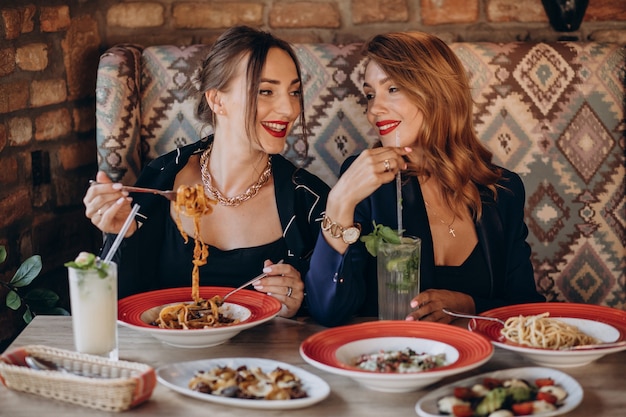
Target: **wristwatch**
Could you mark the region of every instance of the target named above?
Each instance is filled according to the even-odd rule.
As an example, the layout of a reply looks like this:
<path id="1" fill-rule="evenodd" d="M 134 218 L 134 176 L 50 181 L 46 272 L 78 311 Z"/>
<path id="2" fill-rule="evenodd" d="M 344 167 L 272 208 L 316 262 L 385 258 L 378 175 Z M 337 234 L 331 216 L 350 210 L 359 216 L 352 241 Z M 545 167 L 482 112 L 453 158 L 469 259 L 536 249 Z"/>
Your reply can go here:
<path id="1" fill-rule="evenodd" d="M 322 230 L 329 231 L 330 236 L 334 238 L 341 238 L 343 242 L 349 245 L 355 243 L 359 239 L 361 232 L 361 227 L 359 223 L 355 223 L 354 225 L 348 227 L 344 227 L 341 225 L 334 222 L 326 215 L 324 215 L 321 226 Z"/>

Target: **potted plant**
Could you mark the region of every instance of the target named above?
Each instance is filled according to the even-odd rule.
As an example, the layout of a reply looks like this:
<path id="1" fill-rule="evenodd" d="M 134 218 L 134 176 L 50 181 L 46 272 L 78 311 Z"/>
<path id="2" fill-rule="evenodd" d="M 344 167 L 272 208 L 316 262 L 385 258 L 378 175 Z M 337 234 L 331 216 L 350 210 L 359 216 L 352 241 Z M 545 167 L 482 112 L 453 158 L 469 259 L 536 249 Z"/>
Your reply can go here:
<path id="1" fill-rule="evenodd" d="M 42 263 L 40 255 L 33 255 L 24 261 L 19 267 L 12 278 L 9 282 L 0 281 L 0 287 L 5 288 L 1 293 L 7 292 L 3 305 L 0 309 L 0 316 L 6 315 L 10 317 L 21 314 L 21 323 L 17 323 L 14 327 L 17 333 L 38 314 L 61 315 L 69 315 L 69 312 L 63 308 L 58 306 L 59 296 L 52 290 L 32 285 L 34 280 L 38 277 L 42 269 Z M 0 265 L 6 260 L 7 255 L 6 248 L 0 244 Z M 4 344 L 4 340 L 0 339 L 0 346 Z"/>

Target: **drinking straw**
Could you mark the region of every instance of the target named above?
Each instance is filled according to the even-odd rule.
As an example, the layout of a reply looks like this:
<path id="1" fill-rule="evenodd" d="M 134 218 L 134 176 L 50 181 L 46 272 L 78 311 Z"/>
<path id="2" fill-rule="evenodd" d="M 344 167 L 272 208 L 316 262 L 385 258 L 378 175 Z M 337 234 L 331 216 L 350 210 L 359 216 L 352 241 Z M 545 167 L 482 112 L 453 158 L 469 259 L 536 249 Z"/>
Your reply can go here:
<path id="1" fill-rule="evenodd" d="M 108 265 L 111 261 L 126 233 L 129 227 L 140 207 L 140 204 L 134 204 L 129 214 L 116 238 L 110 248 L 103 262 Z"/>
<path id="2" fill-rule="evenodd" d="M 399 168 L 396 177 L 396 182 L 397 204 L 397 212 L 398 234 L 401 238 L 403 233 L 402 208 L 402 203 L 401 180 L 401 172 Z M 396 142 L 396 146 L 399 147 L 400 145 L 399 133 L 397 129 L 395 135 Z"/>

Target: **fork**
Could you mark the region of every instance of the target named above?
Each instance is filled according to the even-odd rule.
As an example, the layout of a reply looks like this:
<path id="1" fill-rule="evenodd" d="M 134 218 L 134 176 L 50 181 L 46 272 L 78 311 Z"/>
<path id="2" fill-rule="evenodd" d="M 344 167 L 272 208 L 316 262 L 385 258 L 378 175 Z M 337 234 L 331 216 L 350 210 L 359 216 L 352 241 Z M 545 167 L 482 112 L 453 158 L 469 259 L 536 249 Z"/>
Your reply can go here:
<path id="1" fill-rule="evenodd" d="M 121 190 L 124 191 L 129 192 L 146 193 L 150 193 L 160 195 L 172 201 L 176 201 L 177 192 L 173 190 L 167 190 L 165 191 L 156 189 L 140 187 L 130 186 L 122 186 Z M 102 184 L 90 179 L 89 184 Z"/>
<path id="2" fill-rule="evenodd" d="M 228 293 L 222 298 L 222 301 L 224 301 L 230 296 L 234 293 L 246 287 L 256 281 L 267 276 L 267 273 L 262 273 L 246 282 L 240 286 L 232 290 Z M 277 264 L 281 264 L 285 261 L 281 259 L 281 260 L 276 263 Z"/>
<path id="3" fill-rule="evenodd" d="M 155 189 L 139 187 L 129 186 L 123 186 L 121 190 L 129 192 L 146 193 L 150 193 L 160 195 L 172 201 L 176 201 L 177 191 L 171 190 L 166 190 L 166 191 Z"/>
<path id="4" fill-rule="evenodd" d="M 479 319 L 498 322 L 502 325 L 506 324 L 505 323 L 504 321 L 498 318 L 490 317 L 486 316 L 474 315 L 462 313 L 455 312 L 448 310 L 444 308 L 442 311 L 447 314 L 455 317 L 466 318 L 475 319 Z"/>

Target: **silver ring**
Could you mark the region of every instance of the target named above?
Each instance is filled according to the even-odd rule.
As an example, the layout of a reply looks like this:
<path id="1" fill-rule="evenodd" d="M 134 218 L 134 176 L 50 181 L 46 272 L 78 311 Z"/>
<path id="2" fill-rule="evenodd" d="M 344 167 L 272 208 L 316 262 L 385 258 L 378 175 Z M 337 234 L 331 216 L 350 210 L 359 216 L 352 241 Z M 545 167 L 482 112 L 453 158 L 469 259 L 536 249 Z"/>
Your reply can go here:
<path id="1" fill-rule="evenodd" d="M 291 297 L 293 291 L 292 287 L 287 287 L 287 291 L 286 295 L 287 297 Z"/>
<path id="2" fill-rule="evenodd" d="M 103 212 L 102 213 L 102 209 L 98 209 L 96 213 L 98 216 L 102 216 Z"/>
<path id="3" fill-rule="evenodd" d="M 390 171 L 391 169 L 390 163 L 388 159 L 386 159 L 383 161 L 384 165 L 384 171 L 385 173 Z"/>

